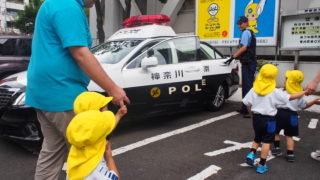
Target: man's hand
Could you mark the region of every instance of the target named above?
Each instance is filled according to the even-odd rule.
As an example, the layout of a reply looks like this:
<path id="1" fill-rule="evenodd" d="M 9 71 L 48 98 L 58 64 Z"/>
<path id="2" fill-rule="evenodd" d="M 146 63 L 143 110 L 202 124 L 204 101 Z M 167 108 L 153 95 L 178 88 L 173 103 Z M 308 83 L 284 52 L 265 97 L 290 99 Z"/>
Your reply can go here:
<path id="1" fill-rule="evenodd" d="M 129 99 L 126 95 L 125 91 L 121 88 L 119 86 L 115 85 L 113 88 L 112 87 L 108 93 L 109 95 L 113 97 L 113 102 L 114 104 L 119 106 L 121 107 L 125 105 L 125 103 L 130 104 L 130 100 Z"/>
<path id="2" fill-rule="evenodd" d="M 313 81 L 310 83 L 309 83 L 306 89 L 306 95 L 310 95 L 314 93 L 316 89 L 317 85 L 317 83 Z"/>
<path id="3" fill-rule="evenodd" d="M 231 64 L 229 63 L 233 62 L 231 61 L 235 59 L 234 58 L 232 55 L 231 58 L 229 58 L 226 62 L 225 60 L 224 64 L 229 65 Z"/>

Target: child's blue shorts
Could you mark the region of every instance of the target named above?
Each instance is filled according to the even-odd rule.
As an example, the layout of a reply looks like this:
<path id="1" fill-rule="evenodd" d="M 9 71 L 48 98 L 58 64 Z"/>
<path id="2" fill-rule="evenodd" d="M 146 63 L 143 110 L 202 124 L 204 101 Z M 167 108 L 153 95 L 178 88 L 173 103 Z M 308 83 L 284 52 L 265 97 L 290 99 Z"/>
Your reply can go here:
<path id="1" fill-rule="evenodd" d="M 274 140 L 275 133 L 276 127 L 276 121 L 274 116 L 270 116 L 257 114 L 253 114 L 253 126 L 255 134 L 255 136 L 254 141 L 257 143 L 272 143 Z"/>
<path id="2" fill-rule="evenodd" d="M 299 135 L 298 124 L 298 115 L 296 111 L 292 111 L 287 109 L 278 109 L 278 111 L 276 117 L 276 123 L 277 121 L 276 130 L 276 134 L 280 134 L 279 133 L 283 128 L 285 136 L 297 136 Z"/>

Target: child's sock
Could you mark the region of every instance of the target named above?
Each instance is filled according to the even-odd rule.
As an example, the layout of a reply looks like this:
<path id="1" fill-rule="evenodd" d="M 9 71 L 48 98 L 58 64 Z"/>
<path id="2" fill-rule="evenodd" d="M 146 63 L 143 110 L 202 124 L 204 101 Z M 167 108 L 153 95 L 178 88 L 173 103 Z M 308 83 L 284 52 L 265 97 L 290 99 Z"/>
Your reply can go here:
<path id="1" fill-rule="evenodd" d="M 252 148 L 251 147 L 250 152 L 253 152 L 254 155 L 256 153 L 256 149 Z"/>
<path id="2" fill-rule="evenodd" d="M 266 159 L 260 158 L 260 160 L 259 164 L 263 166 L 266 164 Z"/>
<path id="3" fill-rule="evenodd" d="M 287 155 L 294 154 L 294 151 L 290 150 L 287 150 Z"/>
<path id="4" fill-rule="evenodd" d="M 276 140 L 274 142 L 274 147 L 280 147 L 280 141 Z"/>

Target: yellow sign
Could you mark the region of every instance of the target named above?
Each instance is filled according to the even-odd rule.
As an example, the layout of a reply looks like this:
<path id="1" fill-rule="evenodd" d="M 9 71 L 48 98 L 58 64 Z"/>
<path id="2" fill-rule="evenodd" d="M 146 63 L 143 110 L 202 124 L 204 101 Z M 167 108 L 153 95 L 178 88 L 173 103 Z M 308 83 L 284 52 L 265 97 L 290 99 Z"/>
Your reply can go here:
<path id="1" fill-rule="evenodd" d="M 150 91 L 150 95 L 154 98 L 158 98 L 160 96 L 161 92 L 160 88 L 156 87 L 152 88 Z"/>
<path id="2" fill-rule="evenodd" d="M 229 38 L 230 34 L 230 16 L 231 4 L 231 0 L 196 0 L 198 1 L 197 6 L 198 16 L 197 21 L 198 19 L 197 26 L 197 34 L 199 35 L 200 39 L 220 39 Z"/>

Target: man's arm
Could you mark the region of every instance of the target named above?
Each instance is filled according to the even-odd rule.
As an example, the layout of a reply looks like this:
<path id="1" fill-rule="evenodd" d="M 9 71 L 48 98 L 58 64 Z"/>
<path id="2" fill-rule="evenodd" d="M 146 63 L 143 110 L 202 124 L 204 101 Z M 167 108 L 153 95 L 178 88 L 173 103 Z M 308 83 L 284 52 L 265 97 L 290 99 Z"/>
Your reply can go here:
<path id="1" fill-rule="evenodd" d="M 112 80 L 105 72 L 95 57 L 86 46 L 73 46 L 68 48 L 70 52 L 79 65 L 88 76 L 103 89 L 111 96 L 113 96 L 113 103 L 119 106 L 123 106 L 124 102 L 129 103 L 130 103 L 130 101 L 126 95 L 126 94 L 123 89 L 118 86 Z"/>
<path id="2" fill-rule="evenodd" d="M 237 50 L 237 52 L 233 54 L 233 58 L 235 59 L 245 52 L 247 50 L 247 46 L 242 46 L 241 48 Z"/>
<path id="3" fill-rule="evenodd" d="M 307 93 L 305 94 L 309 95 L 314 93 L 316 89 L 318 84 L 319 84 L 320 80 L 320 70 L 315 77 L 307 86 L 307 89 L 306 87 Z"/>

